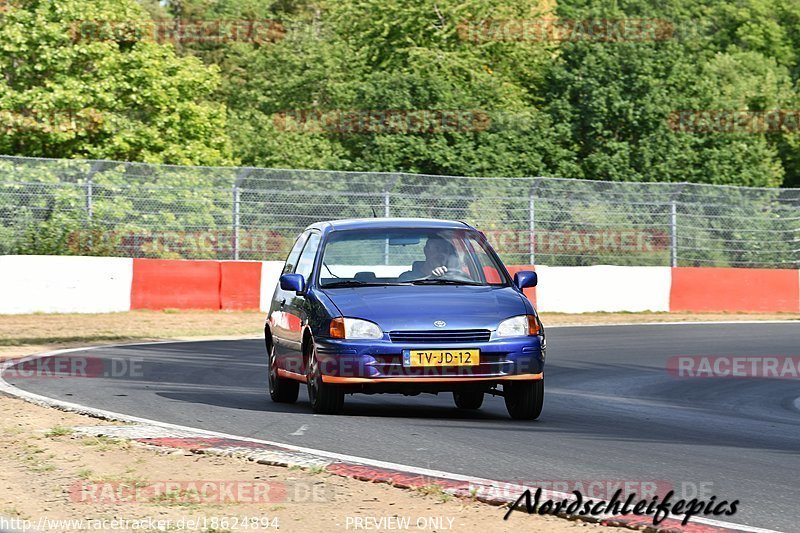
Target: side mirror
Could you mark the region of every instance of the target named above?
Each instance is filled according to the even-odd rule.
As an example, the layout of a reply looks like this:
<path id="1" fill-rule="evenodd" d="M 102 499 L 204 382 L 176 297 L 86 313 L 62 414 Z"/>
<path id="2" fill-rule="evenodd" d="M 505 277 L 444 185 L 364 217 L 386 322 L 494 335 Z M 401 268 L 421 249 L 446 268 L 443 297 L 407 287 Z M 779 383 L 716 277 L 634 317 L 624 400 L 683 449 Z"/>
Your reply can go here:
<path id="1" fill-rule="evenodd" d="M 520 271 L 514 274 L 514 284 L 520 289 L 528 288 L 537 286 L 538 281 L 538 277 L 536 272 L 530 271 Z"/>
<path id="2" fill-rule="evenodd" d="M 280 289 L 287 291 L 293 291 L 298 294 L 303 294 L 305 291 L 305 280 L 302 274 L 291 273 L 282 275 L 279 279 Z"/>

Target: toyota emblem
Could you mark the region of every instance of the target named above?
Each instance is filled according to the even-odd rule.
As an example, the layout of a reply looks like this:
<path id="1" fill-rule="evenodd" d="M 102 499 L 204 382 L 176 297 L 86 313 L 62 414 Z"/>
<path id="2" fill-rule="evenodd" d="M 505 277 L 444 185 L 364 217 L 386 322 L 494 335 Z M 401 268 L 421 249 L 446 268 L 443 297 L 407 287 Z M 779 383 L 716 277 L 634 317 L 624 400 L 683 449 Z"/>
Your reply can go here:
<path id="1" fill-rule="evenodd" d="M 446 322 L 441 320 L 438 320 L 433 323 L 435 327 L 440 328 L 442 328 L 446 326 Z"/>

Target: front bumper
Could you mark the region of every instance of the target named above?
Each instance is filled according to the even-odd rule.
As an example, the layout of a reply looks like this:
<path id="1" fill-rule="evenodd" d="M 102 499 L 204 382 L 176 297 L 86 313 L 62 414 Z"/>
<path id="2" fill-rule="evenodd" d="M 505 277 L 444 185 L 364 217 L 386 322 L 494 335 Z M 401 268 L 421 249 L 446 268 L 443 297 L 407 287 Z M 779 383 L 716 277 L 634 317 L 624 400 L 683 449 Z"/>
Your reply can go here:
<path id="1" fill-rule="evenodd" d="M 542 379 L 545 354 L 543 347 L 543 337 L 533 336 L 529 337 L 517 337 L 480 343 L 458 344 L 414 344 L 398 343 L 387 340 L 346 340 L 323 338 L 316 338 L 317 359 L 324 383 L 340 384 L 415 383 L 455 383 L 484 382 L 488 385 L 497 382 L 513 380 L 531 380 Z M 456 350 L 465 348 L 480 349 L 480 364 L 472 366 L 428 367 L 403 367 L 403 351 L 414 349 L 439 349 Z"/>

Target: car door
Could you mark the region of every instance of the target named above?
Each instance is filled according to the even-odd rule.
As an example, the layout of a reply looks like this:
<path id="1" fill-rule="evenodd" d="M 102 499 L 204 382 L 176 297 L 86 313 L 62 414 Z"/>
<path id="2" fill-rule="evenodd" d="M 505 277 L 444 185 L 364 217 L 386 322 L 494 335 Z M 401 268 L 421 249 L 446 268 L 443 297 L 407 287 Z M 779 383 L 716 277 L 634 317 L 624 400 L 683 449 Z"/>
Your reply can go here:
<path id="1" fill-rule="evenodd" d="M 269 322 L 272 333 L 277 367 L 298 373 L 300 368 L 291 368 L 287 366 L 287 358 L 291 353 L 290 348 L 293 337 L 292 328 L 300 327 L 294 319 L 290 319 L 286 311 L 286 302 L 295 296 L 294 292 L 284 291 L 278 283 L 270 307 Z M 298 237 L 286 259 L 281 275 L 294 272 L 304 246 L 311 232 L 307 230 Z"/>
<path id="2" fill-rule="evenodd" d="M 303 326 L 309 322 L 309 316 L 311 312 L 311 304 L 308 297 L 294 293 L 288 293 L 286 299 L 283 310 L 290 326 L 287 337 L 286 350 L 286 368 L 299 373 L 303 373 L 302 340 Z M 310 233 L 297 262 L 294 273 L 303 275 L 307 287 L 311 284 L 314 265 L 320 242 L 321 236 L 319 232 L 315 230 Z"/>

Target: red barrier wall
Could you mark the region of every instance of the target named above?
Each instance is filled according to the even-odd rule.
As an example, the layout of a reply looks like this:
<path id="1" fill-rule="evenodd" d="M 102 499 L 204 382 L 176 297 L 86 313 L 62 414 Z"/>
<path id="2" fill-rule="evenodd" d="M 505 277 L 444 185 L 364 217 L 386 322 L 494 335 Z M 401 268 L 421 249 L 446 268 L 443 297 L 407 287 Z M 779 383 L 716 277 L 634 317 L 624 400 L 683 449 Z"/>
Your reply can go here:
<path id="1" fill-rule="evenodd" d="M 131 293 L 131 309 L 220 309 L 220 270 L 219 263 L 214 261 L 166 260 L 152 259 L 134 259 Z"/>
<path id="2" fill-rule="evenodd" d="M 236 310 L 259 309 L 260 305 L 260 292 L 262 263 L 258 262 L 231 262 L 220 262 L 221 281 L 220 286 L 220 304 L 222 309 Z"/>
<path id="3" fill-rule="evenodd" d="M 167 260 L 147 259 L 133 259 L 133 278 L 131 290 L 131 309 L 138 309 L 228 309 L 232 310 L 259 309 L 260 303 L 261 262 Z"/>
<path id="4" fill-rule="evenodd" d="M 535 267 L 531 265 L 524 265 L 522 266 L 508 266 L 506 267 L 512 278 L 516 272 L 526 270 L 535 271 Z M 532 288 L 527 288 L 523 290 L 525 295 L 531 302 L 535 307 L 536 303 L 536 287 Z"/>
<path id="5" fill-rule="evenodd" d="M 672 269 L 672 282 L 670 296 L 670 311 L 714 312 L 735 311 L 760 312 L 800 312 L 800 277 L 797 270 L 781 269 L 757 269 L 698 267 L 678 267 Z"/>
<path id="6" fill-rule="evenodd" d="M 261 262 L 253 262 L 134 259 L 131 292 L 131 309 L 256 309 L 260 308 Z M 671 270 L 670 312 L 800 312 L 800 276 L 797 270 L 754 269 L 699 267 L 678 267 Z M 512 275 L 521 270 L 535 270 L 533 266 L 520 265 L 507 267 Z M 536 289 L 525 289 L 526 296 L 536 305 Z"/>

